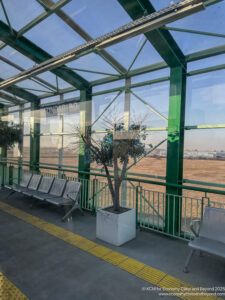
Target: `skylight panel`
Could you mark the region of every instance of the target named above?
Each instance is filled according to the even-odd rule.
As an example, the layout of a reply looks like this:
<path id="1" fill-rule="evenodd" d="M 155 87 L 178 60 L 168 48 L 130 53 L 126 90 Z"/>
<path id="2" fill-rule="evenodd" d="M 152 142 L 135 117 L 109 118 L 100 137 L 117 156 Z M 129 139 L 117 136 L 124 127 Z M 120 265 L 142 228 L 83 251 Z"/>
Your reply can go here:
<path id="1" fill-rule="evenodd" d="M 117 0 L 112 0 L 108 1 L 102 0 L 84 0 L 80 1 L 72 1 L 66 5 L 63 9 L 68 15 L 72 19 L 77 23 L 88 33 L 95 38 L 106 33 L 111 31 L 131 21 L 131 19 L 122 7 Z"/>
<path id="2" fill-rule="evenodd" d="M 26 37 L 33 42 L 53 56 L 61 54 L 81 44 L 86 42 L 67 25 L 67 24 L 54 14 L 53 14 L 37 25 L 25 34 L 25 38 Z"/>
<path id="3" fill-rule="evenodd" d="M 30 1 L 24 0 L 5 0 L 4 3 L 5 8 L 9 19 L 12 26 L 14 30 L 19 30 L 38 16 L 42 13 L 44 12 L 44 10 L 40 4 L 35 0 L 28 0 Z"/>
<path id="4" fill-rule="evenodd" d="M 16 50 L 10 47 L 11 46 L 7 46 L 0 50 L 0 55 L 4 57 L 12 62 L 17 65 L 24 69 L 26 69 L 30 68 L 36 64 L 31 60 Z"/>

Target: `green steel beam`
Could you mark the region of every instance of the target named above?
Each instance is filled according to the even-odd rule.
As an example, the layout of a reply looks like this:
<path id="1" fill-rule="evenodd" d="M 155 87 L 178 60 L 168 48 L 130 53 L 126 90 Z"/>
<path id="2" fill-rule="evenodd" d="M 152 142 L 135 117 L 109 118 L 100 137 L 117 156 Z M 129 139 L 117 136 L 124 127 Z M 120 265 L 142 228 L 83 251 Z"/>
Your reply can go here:
<path id="1" fill-rule="evenodd" d="M 158 29 L 144 34 L 167 64 L 171 67 L 177 66 L 185 64 L 185 57 L 177 44 L 169 32 L 161 29 Z M 147 13 L 149 14 L 155 12 L 155 10 L 149 0 L 118 0 L 118 1 L 126 11 L 133 20 L 141 17 Z"/>
<path id="2" fill-rule="evenodd" d="M 99 71 L 87 70 L 88 69 L 74 68 L 68 67 L 67 69 L 78 71 L 83 72 L 97 74 L 102 75 L 106 75 L 116 77 L 118 78 L 119 75 L 117 74 L 108 73 Z"/>
<path id="3" fill-rule="evenodd" d="M 5 178 L 6 164 L 3 163 L 1 166 L 0 170 L 0 174 L 1 178 L 2 179 L 0 184 L 4 185 L 5 183 Z M 0 159 L 1 161 L 5 159 L 7 159 L 7 147 L 0 147 Z M 7 107 L 4 106 L 0 108 L 0 115 L 3 116 L 8 114 L 8 111 Z"/>
<path id="4" fill-rule="evenodd" d="M 80 127 L 79 125 L 80 134 L 87 132 L 88 128 L 90 128 L 90 127 L 92 123 L 92 93 L 91 89 L 87 90 L 81 90 L 80 93 Z M 85 146 L 81 138 L 80 137 L 79 144 L 79 152 L 78 169 L 79 171 L 90 172 L 90 164 L 85 157 Z M 79 174 L 79 178 L 82 179 L 89 179 L 91 175 L 85 174 Z"/>
<path id="5" fill-rule="evenodd" d="M 188 74 L 187 72 L 187 76 L 192 76 L 200 74 L 208 73 L 211 72 L 225 69 L 225 64 L 221 64 L 221 65 L 214 66 L 206 68 L 196 70 L 192 71 L 191 70 Z"/>
<path id="6" fill-rule="evenodd" d="M 164 30 L 176 31 L 180 32 L 189 33 L 200 35 L 213 36 L 223 38 L 225 38 L 225 34 L 221 34 L 208 32 L 195 30 L 186 29 L 180 28 L 178 28 L 166 26 L 161 28 Z"/>
<path id="7" fill-rule="evenodd" d="M 168 128 L 167 158 L 166 182 L 170 184 L 182 184 L 183 174 L 184 133 L 185 109 L 186 78 L 185 70 L 181 67 L 175 67 L 171 68 L 170 79 L 170 92 L 169 105 Z M 178 197 L 171 197 L 167 196 L 166 203 L 166 217 L 165 228 L 166 232 L 172 233 L 179 232 L 180 228 L 181 208 L 181 204 Z M 182 195 L 182 189 L 168 186 L 165 192 L 169 195 Z"/>
<path id="8" fill-rule="evenodd" d="M 211 48 L 196 52 L 192 53 L 189 54 L 185 56 L 186 62 L 190 62 L 202 59 L 208 58 L 213 56 L 220 55 L 225 53 L 225 44 L 223 44 L 223 45 Z"/>
<path id="9" fill-rule="evenodd" d="M 24 55 L 28 57 L 37 63 L 41 63 L 52 58 L 52 56 L 42 49 L 30 41 L 26 38 L 22 36 L 16 39 L 17 31 L 13 30 L 14 35 L 12 35 L 8 26 L 4 22 L 0 21 L 0 39 Z M 62 66 L 50 71 L 67 82 L 79 89 L 84 88 L 89 88 L 89 83 L 83 78 L 81 76 L 70 70 L 69 70 Z"/>
<path id="10" fill-rule="evenodd" d="M 224 128 L 225 128 L 225 124 L 217 124 L 213 125 L 197 125 L 185 126 L 186 131 L 187 130 L 198 129 L 216 129 L 221 128 L 219 129 Z"/>
<path id="11" fill-rule="evenodd" d="M 225 1 L 223 0 L 207 0 L 204 4 L 206 7 L 212 5 L 213 5 L 220 2 Z"/>
<path id="12" fill-rule="evenodd" d="M 37 172 L 39 171 L 40 153 L 40 101 L 36 102 L 31 103 L 31 110 L 30 129 L 30 171 L 33 172 Z"/>
<path id="13" fill-rule="evenodd" d="M 10 29 L 11 34 L 13 34 L 13 30 L 11 24 L 6 10 L 4 5 L 3 0 L 0 0 L 0 3 L 2 7 L 3 11 L 4 14 L 7 22 Z M 4 47 L 3 45 L 2 47 Z"/>
<path id="14" fill-rule="evenodd" d="M 70 16 L 66 14 L 63 10 L 60 9 L 56 11 L 56 15 L 59 17 L 67 24 L 77 33 L 86 41 L 90 41 L 93 39 L 88 33 L 84 31 L 84 29 L 79 26 Z M 100 56 L 106 61 L 116 70 L 121 74 L 124 73 L 126 73 L 126 69 L 113 57 L 105 50 L 103 50 L 95 52 Z M 50 6 L 54 4 L 55 3 L 51 0 L 42 0 L 42 3 L 41 3 L 45 8 Z"/>
<path id="15" fill-rule="evenodd" d="M 39 100 L 39 98 L 35 95 L 15 85 L 13 85 L 11 86 L 6 88 L 5 91 L 6 91 L 12 94 L 28 101 L 29 102 L 38 102 Z M 0 77 L 0 82 L 5 80 L 1 78 Z"/>

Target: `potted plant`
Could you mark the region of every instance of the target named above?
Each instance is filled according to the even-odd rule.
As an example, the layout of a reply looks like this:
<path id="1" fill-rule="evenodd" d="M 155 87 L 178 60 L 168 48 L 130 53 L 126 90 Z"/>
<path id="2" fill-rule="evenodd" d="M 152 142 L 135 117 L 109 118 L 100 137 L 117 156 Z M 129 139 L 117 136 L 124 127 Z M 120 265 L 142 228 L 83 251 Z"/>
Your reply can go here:
<path id="1" fill-rule="evenodd" d="M 89 129 L 85 134 L 80 134 L 82 140 L 85 146 L 86 158 L 90 161 L 102 165 L 106 173 L 108 184 L 112 199 L 113 206 L 107 207 L 97 210 L 96 233 L 96 237 L 112 244 L 119 246 L 136 237 L 136 214 L 135 210 L 127 207 L 121 207 L 120 194 L 121 185 L 126 176 L 127 167 L 130 159 L 136 160 L 139 157 L 146 154 L 145 145 L 142 141 L 146 139 L 145 127 L 138 124 L 133 124 L 126 130 L 123 123 L 118 124 L 112 124 L 111 128 L 106 130 L 105 136 L 100 140 L 94 140 Z M 113 176 L 110 175 L 109 167 L 113 167 Z"/>

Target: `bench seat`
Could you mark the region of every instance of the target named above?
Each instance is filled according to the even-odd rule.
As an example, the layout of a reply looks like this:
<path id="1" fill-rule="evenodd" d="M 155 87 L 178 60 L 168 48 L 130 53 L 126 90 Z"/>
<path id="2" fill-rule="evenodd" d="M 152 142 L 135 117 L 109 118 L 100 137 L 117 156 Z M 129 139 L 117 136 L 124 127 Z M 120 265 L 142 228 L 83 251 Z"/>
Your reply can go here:
<path id="1" fill-rule="evenodd" d="M 192 220 L 191 225 L 190 223 L 190 228 L 194 235 L 195 236 L 194 240 L 190 241 L 188 245 L 192 249 L 186 261 L 184 269 L 185 273 L 189 272 L 188 267 L 193 255 L 196 250 L 200 251 L 200 254 L 204 252 L 221 258 L 225 258 L 225 210 L 220 208 L 206 206 L 205 210 L 204 215 L 202 220 Z M 198 230 L 195 229 L 195 225 L 198 225 Z"/>
<path id="2" fill-rule="evenodd" d="M 46 201 L 50 203 L 59 207 L 61 206 L 68 205 L 73 205 L 74 201 L 72 201 L 72 200 L 61 197 L 54 197 L 50 198 L 47 198 Z"/>
<path id="3" fill-rule="evenodd" d="M 225 258 L 225 244 L 221 242 L 213 240 L 203 237 L 199 237 L 194 240 L 190 242 L 189 241 L 189 246 L 194 249 L 202 251 L 210 254 L 215 255 L 219 257 Z"/>

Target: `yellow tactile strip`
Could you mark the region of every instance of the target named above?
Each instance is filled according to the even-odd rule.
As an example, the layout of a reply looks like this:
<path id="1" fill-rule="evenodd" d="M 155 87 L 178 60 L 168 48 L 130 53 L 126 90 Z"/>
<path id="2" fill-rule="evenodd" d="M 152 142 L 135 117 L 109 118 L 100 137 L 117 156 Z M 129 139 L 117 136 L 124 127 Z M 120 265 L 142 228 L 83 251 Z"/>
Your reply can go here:
<path id="1" fill-rule="evenodd" d="M 12 283 L 0 272 L 0 300 L 28 300 L 28 298 Z"/>
<path id="2" fill-rule="evenodd" d="M 222 299 L 210 294 L 201 295 L 201 291 L 198 291 L 197 288 L 157 269 L 151 267 L 134 259 L 128 257 L 118 252 L 114 251 L 109 248 L 100 245 L 72 232 L 67 231 L 67 230 L 31 215 L 21 210 L 0 201 L 0 209 L 54 236 L 68 243 L 105 261 L 140 278 L 164 291 L 175 295 L 179 298 L 187 300 L 198 299 L 198 300 L 207 299 L 207 300 Z M 25 298 L 10 298 L 10 300 L 16 299 L 16 300 L 23 299 L 28 299 L 22 295 Z M 8 298 L 2 298 L 0 293 L 0 300 L 9 300 Z"/>

